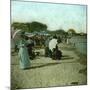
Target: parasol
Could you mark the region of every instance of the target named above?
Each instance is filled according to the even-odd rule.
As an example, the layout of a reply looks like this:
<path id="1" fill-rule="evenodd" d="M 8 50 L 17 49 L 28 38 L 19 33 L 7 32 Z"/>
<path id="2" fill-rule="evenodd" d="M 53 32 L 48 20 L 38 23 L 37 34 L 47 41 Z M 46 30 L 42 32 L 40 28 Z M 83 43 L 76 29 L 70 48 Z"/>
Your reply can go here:
<path id="1" fill-rule="evenodd" d="M 17 44 L 21 38 L 21 36 L 20 38 L 22 30 L 19 30 L 15 31 L 12 37 L 15 43 Z"/>
<path id="2" fill-rule="evenodd" d="M 17 36 L 20 36 L 21 30 L 16 30 L 18 31 L 14 32 L 13 37 L 14 40 Z"/>

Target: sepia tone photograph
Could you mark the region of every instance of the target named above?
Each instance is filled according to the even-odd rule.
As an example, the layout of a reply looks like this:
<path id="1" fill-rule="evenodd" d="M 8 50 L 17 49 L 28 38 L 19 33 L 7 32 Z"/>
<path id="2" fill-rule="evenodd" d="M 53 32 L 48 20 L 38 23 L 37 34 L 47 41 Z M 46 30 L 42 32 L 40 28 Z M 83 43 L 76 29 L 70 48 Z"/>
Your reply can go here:
<path id="1" fill-rule="evenodd" d="M 27 1 L 19 0 L 11 0 L 11 51 L 11 90 L 20 89 L 43 88 L 50 87 L 57 87 L 72 86 L 83 85 L 87 85 L 87 5 L 73 4 L 56 3 L 36 2 Z"/>

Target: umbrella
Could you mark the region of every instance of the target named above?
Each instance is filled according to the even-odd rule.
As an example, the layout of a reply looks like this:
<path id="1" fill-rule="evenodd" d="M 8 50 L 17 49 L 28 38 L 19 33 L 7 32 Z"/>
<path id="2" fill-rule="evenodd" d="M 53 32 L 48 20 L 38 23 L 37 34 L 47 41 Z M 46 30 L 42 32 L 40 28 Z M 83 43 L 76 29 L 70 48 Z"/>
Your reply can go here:
<path id="1" fill-rule="evenodd" d="M 19 30 L 15 31 L 12 37 L 15 43 L 18 44 L 19 40 L 21 39 L 20 35 L 21 35 L 22 30 Z"/>
<path id="2" fill-rule="evenodd" d="M 21 30 L 16 30 L 18 31 L 14 32 L 13 37 L 14 40 L 17 36 L 20 36 Z"/>

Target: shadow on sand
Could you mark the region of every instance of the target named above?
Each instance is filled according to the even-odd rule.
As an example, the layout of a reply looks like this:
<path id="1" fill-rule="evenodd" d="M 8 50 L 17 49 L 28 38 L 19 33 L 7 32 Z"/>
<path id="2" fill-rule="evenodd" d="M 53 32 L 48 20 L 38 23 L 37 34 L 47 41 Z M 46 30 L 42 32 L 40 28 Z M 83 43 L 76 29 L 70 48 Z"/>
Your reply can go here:
<path id="1" fill-rule="evenodd" d="M 59 61 L 60 62 L 46 63 L 45 65 L 44 63 L 38 63 L 42 65 L 32 66 L 31 67 L 24 70 L 28 70 L 28 69 L 36 69 L 36 68 L 42 68 L 42 67 L 46 67 L 46 66 L 53 66 L 54 65 L 62 64 L 62 63 L 73 63 L 77 61 L 70 61 L 69 62 L 67 61 L 68 59 L 73 59 L 74 58 L 67 55 L 62 56 L 61 60 L 54 60 L 54 61 Z M 62 62 L 63 60 L 66 60 L 66 62 Z M 14 63 L 12 65 L 19 65 Z M 36 64 L 38 64 L 37 62 Z M 61 61 L 61 62 L 60 61 Z"/>
<path id="2" fill-rule="evenodd" d="M 73 59 L 75 58 L 67 55 L 63 55 L 65 56 L 62 56 L 61 60 L 64 60 Z"/>
<path id="3" fill-rule="evenodd" d="M 64 63 L 75 63 L 77 61 L 72 61 L 74 62 L 60 62 L 56 63 L 58 62 L 54 63 L 49 63 L 37 66 L 32 66 L 28 69 L 33 69 L 42 68 L 43 67 L 56 65 Z"/>

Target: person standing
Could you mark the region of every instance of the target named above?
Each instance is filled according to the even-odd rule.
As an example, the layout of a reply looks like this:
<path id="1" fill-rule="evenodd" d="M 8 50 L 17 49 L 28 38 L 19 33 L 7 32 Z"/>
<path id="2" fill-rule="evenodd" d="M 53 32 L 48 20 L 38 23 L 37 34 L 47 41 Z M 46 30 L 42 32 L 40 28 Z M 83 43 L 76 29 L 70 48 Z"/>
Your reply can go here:
<path id="1" fill-rule="evenodd" d="M 46 41 L 45 42 L 45 57 L 50 57 L 49 46 L 50 37 L 47 37 Z"/>
<path id="2" fill-rule="evenodd" d="M 28 45 L 27 46 L 29 57 L 32 61 L 35 57 L 35 54 L 33 50 L 34 44 L 34 42 L 32 38 L 33 37 L 29 38 L 28 39 L 27 41 Z"/>
<path id="3" fill-rule="evenodd" d="M 22 32 L 21 35 L 21 39 L 18 46 L 19 48 L 19 52 L 18 53 L 20 61 L 20 68 L 22 69 L 26 69 L 30 68 L 30 61 L 28 52 L 27 47 L 27 43 L 25 39 L 24 32 Z"/>

